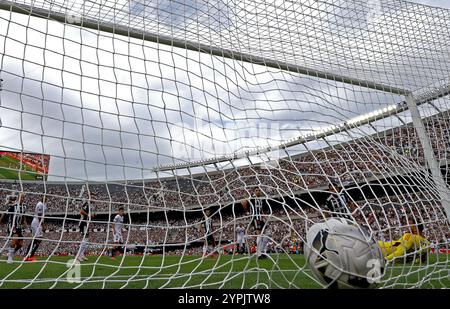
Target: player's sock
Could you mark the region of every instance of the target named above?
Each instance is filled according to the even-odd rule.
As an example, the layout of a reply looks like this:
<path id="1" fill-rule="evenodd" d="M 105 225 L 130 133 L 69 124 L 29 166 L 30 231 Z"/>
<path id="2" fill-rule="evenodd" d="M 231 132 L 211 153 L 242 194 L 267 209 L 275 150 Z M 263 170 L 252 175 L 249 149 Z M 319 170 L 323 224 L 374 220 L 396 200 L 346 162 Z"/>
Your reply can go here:
<path id="1" fill-rule="evenodd" d="M 261 254 L 261 236 L 258 235 L 257 237 L 256 244 L 256 251 L 258 258 Z"/>
<path id="2" fill-rule="evenodd" d="M 28 245 L 28 246 L 26 250 L 26 255 L 24 256 L 28 257 L 26 258 L 31 257 L 31 253 L 32 247 L 34 240 Z"/>
<path id="3" fill-rule="evenodd" d="M 34 257 L 37 250 L 41 242 L 41 240 L 35 240 L 34 239 L 33 244 L 29 258 L 30 257 Z"/>
<path id="4" fill-rule="evenodd" d="M 8 260 L 12 261 L 14 257 L 15 249 L 11 247 L 9 248 L 8 249 Z"/>
<path id="5" fill-rule="evenodd" d="M 87 246 L 87 242 L 86 240 L 82 240 L 80 247 L 78 256 L 81 257 L 82 257 L 86 254 L 85 253 Z"/>
<path id="6" fill-rule="evenodd" d="M 267 236 L 263 236 L 262 239 L 262 248 L 261 252 L 264 254 L 268 253 L 267 252 L 267 249 L 269 241 L 269 237 Z"/>
<path id="7" fill-rule="evenodd" d="M 85 253 L 87 246 L 87 242 L 85 241 L 83 241 L 81 245 L 81 253 L 83 257 L 85 254 Z"/>

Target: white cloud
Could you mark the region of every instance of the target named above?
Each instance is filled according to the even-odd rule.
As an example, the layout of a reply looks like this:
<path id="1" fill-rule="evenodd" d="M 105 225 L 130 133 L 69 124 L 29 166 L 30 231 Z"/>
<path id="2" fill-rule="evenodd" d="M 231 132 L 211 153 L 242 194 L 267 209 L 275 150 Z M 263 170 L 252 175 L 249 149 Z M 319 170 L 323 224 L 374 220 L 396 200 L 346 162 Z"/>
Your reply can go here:
<path id="1" fill-rule="evenodd" d="M 409 0 L 412 2 L 428 5 L 444 8 L 450 8 L 450 2 L 446 0 Z"/>

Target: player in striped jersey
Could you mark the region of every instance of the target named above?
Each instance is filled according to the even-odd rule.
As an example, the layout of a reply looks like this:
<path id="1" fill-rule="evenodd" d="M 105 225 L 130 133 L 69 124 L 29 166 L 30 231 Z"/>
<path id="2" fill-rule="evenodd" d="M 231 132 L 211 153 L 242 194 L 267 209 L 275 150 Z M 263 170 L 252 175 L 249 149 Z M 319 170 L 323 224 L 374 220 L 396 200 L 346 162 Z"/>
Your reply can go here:
<path id="1" fill-rule="evenodd" d="M 26 226 L 25 213 L 26 207 L 24 204 L 24 199 L 25 195 L 21 192 L 18 197 L 9 195 L 6 202 L 7 204 L 7 212 L 2 215 L 0 219 L 0 222 L 4 222 L 6 217 L 7 228 L 8 238 L 11 238 L 11 245 L 8 249 L 8 258 L 7 263 L 13 263 L 13 259 L 15 254 L 22 248 L 23 244 L 23 231 Z"/>
<path id="2" fill-rule="evenodd" d="M 356 207 L 354 203 L 350 199 L 345 192 L 344 193 L 339 185 L 336 181 L 332 181 L 329 185 L 329 190 L 330 194 L 326 201 L 326 207 L 328 208 L 330 217 L 344 218 L 353 221 L 355 220 L 352 215 L 352 213 Z"/>
<path id="3" fill-rule="evenodd" d="M 114 261 L 116 255 L 118 251 L 123 253 L 123 249 L 121 245 L 123 244 L 123 240 L 122 231 L 124 219 L 124 207 L 120 206 L 122 207 L 119 207 L 117 215 L 114 217 L 113 222 L 113 235 L 114 243 L 113 247 L 111 251 L 111 257 Z"/>
<path id="4" fill-rule="evenodd" d="M 251 219 L 250 226 L 253 225 L 256 236 L 256 243 L 257 253 L 258 259 L 262 259 L 267 258 L 266 252 L 269 240 L 268 236 L 264 234 L 265 227 L 264 210 L 270 208 L 266 197 L 264 197 L 261 189 L 258 186 L 254 188 L 253 196 L 251 199 L 242 201 L 242 206 L 246 212 L 251 215 Z"/>
<path id="5" fill-rule="evenodd" d="M 45 212 L 47 208 L 46 203 L 46 195 L 44 194 L 41 201 L 38 202 L 35 208 L 35 212 L 34 217 L 31 224 L 32 239 L 27 249 L 27 254 L 24 261 L 36 261 L 35 254 L 41 242 L 41 238 L 43 237 L 42 230 L 42 225 L 44 221 Z"/>
<path id="6" fill-rule="evenodd" d="M 205 235 L 205 240 L 203 250 L 203 254 L 204 256 L 208 255 L 208 249 L 212 249 L 209 251 L 214 254 L 216 243 L 213 234 L 213 228 L 210 209 L 207 209 L 204 213 L 205 219 L 203 222 L 203 227 Z"/>

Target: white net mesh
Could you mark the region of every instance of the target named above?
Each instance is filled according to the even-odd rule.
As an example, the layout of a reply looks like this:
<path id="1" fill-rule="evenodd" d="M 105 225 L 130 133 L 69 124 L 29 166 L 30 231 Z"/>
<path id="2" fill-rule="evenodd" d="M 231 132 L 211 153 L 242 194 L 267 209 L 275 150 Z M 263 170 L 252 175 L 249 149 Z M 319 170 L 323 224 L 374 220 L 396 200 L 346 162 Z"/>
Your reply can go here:
<path id="1" fill-rule="evenodd" d="M 316 222 L 333 215 L 328 198 L 338 195 L 329 191 L 329 184 L 341 188 L 353 220 L 379 243 L 388 262 L 378 287 L 449 287 L 449 206 L 447 160 L 449 145 L 450 11 L 401 1 L 348 1 L 340 0 L 306 1 L 56 1 L 0 1 L 0 150 L 0 194 L 4 226 L 0 224 L 0 286 L 36 288 L 180 287 L 187 288 L 293 287 L 300 288 L 332 286 L 315 278 L 305 261 L 306 231 Z M 253 207 L 245 207 L 256 187 L 267 202 L 259 220 L 266 222 L 260 236 Z M 408 244 L 404 236 L 420 234 L 429 245 Z M 45 210 L 36 206 L 45 199 Z M 122 206 L 126 214 L 117 216 Z"/>

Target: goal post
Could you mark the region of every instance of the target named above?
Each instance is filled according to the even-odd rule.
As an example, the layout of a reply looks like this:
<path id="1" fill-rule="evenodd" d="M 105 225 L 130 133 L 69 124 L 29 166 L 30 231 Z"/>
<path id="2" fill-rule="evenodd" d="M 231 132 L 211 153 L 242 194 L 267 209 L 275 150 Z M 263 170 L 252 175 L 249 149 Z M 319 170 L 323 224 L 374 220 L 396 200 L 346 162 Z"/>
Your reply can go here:
<path id="1" fill-rule="evenodd" d="M 448 185 L 444 181 L 440 166 L 435 156 L 430 139 L 426 131 L 419 111 L 417 107 L 417 100 L 411 95 L 406 95 L 406 101 L 410 111 L 415 129 L 419 137 L 424 153 L 426 163 L 431 172 L 434 181 L 439 193 L 441 200 L 441 202 L 447 214 L 447 218 L 450 223 L 450 197 Z"/>
<path id="2" fill-rule="evenodd" d="M 225 49 L 218 46 L 208 45 L 190 41 L 182 40 L 177 38 L 135 29 L 118 24 L 104 22 L 100 20 L 96 20 L 80 15 L 73 15 L 73 12 L 66 13 L 56 12 L 47 9 L 32 7 L 25 4 L 18 4 L 8 1 L 2 1 L 0 4 L 0 9 L 36 17 L 48 19 L 81 27 L 143 40 L 156 43 L 208 54 L 212 55 L 250 63 L 267 67 L 291 72 L 334 81 L 368 88 L 376 90 L 406 95 L 410 92 L 407 90 L 366 80 L 362 80 L 348 76 L 341 75 L 331 72 L 321 71 L 311 67 L 305 67 L 290 63 L 278 60 L 245 53 L 235 50 Z"/>

